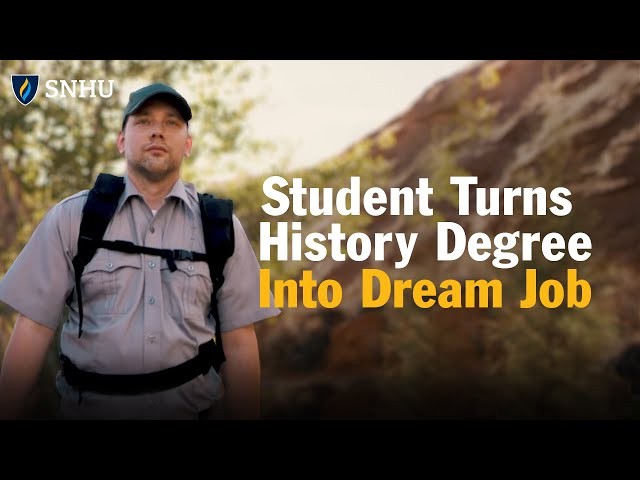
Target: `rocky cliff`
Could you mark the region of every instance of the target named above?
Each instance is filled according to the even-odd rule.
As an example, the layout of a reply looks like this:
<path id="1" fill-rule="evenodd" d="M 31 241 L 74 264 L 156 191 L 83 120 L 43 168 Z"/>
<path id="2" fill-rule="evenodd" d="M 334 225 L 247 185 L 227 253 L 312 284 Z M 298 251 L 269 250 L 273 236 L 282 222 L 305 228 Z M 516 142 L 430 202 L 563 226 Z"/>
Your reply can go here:
<path id="1" fill-rule="evenodd" d="M 339 309 L 286 309 L 279 321 L 260 327 L 265 373 L 266 406 L 269 416 L 420 418 L 446 417 L 517 418 L 615 418 L 631 416 L 634 406 L 625 383 L 615 373 L 611 364 L 625 347 L 640 338 L 640 311 L 638 307 L 640 251 L 640 61 L 483 61 L 430 87 L 409 109 L 370 134 L 370 139 L 392 132 L 396 144 L 376 152 L 384 157 L 389 168 L 379 175 L 385 187 L 416 187 L 418 178 L 429 178 L 433 191 L 433 217 L 388 214 L 369 218 L 365 232 L 415 232 L 419 235 L 409 266 L 394 270 L 391 252 L 385 262 L 369 260 L 362 262 L 325 260 L 311 266 L 317 279 L 336 279 L 343 286 L 344 296 Z M 455 262 L 436 261 L 436 221 L 457 222 L 469 233 L 484 232 L 491 238 L 500 232 L 559 232 L 567 239 L 576 232 L 585 232 L 593 242 L 589 261 L 548 261 L 539 255 L 510 269 L 496 269 L 489 261 L 477 262 L 465 255 Z M 416 281 L 427 278 L 437 284 L 444 279 L 501 279 L 505 291 L 503 308 L 419 308 L 411 305 L 409 292 L 402 307 L 361 308 L 361 273 L 364 268 L 384 269 L 393 278 Z M 569 188 L 572 211 L 566 216 L 524 214 L 521 200 L 516 200 L 513 215 L 474 215 L 478 190 L 471 188 L 471 215 L 460 215 L 450 176 L 476 176 L 480 188 L 495 188 L 499 197 L 510 187 L 553 189 L 560 186 Z M 566 269 L 576 269 L 592 286 L 592 298 L 588 308 L 518 308 L 526 268 L 536 269 L 541 278 L 566 279 Z M 326 231 L 327 219 L 306 224 L 308 230 Z"/>

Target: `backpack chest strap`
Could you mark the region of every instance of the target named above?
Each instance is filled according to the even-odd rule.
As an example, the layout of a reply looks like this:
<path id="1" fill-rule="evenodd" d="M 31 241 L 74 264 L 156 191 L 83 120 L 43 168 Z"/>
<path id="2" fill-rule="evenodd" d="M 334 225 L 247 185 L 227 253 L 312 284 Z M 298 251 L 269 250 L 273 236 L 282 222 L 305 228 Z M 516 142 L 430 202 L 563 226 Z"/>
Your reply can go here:
<path id="1" fill-rule="evenodd" d="M 202 261 L 207 262 L 207 254 L 179 249 L 161 249 L 137 245 L 129 241 L 117 240 L 113 241 L 103 240 L 94 240 L 88 237 L 82 236 L 80 239 L 81 242 L 87 242 L 91 244 L 96 248 L 103 248 L 133 254 L 147 254 L 160 256 L 166 260 L 171 272 L 178 270 L 175 261 L 178 260 Z"/>

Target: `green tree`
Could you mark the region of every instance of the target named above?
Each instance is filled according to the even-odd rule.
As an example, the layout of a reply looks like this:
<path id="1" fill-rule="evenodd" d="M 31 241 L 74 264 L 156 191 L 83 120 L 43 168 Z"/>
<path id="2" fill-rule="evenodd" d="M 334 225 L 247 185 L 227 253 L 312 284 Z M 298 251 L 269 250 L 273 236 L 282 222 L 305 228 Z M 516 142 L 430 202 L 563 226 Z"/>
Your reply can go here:
<path id="1" fill-rule="evenodd" d="M 192 161 L 204 157 L 209 165 L 219 165 L 220 170 L 229 169 L 221 160 L 225 153 L 260 148 L 264 144 L 244 136 L 245 117 L 257 101 L 243 96 L 242 85 L 250 79 L 251 71 L 242 62 L 192 61 L 107 60 L 13 61 L 0 61 L 0 107 L 4 113 L 0 121 L 0 199 L 5 206 L 0 211 L 0 217 L 7 226 L 0 238 L 0 272 L 4 272 L 19 249 L 23 246 L 34 226 L 55 201 L 90 186 L 99 171 L 118 171 L 121 167 L 115 143 L 121 125 L 122 111 L 129 91 L 151 81 L 160 81 L 177 86 L 192 104 L 194 115 L 191 128 L 196 138 L 194 149 L 185 169 L 188 179 L 195 178 L 196 172 L 189 168 Z M 47 98 L 46 81 L 63 79 L 69 83 L 74 80 L 95 79 L 114 80 L 112 95 L 109 99 L 69 97 Z M 41 75 L 37 97 L 26 107 L 17 102 L 12 91 L 11 73 L 34 73 Z"/>

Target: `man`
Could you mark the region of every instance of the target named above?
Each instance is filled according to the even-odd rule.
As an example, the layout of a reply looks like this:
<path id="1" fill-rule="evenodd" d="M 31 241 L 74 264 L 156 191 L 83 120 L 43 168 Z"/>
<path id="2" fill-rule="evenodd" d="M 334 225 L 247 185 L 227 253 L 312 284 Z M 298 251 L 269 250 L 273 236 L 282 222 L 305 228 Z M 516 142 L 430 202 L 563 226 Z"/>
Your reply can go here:
<path id="1" fill-rule="evenodd" d="M 260 416 L 260 364 L 254 322 L 279 314 L 278 308 L 259 308 L 259 264 L 238 218 L 233 214 L 233 252 L 224 265 L 224 281 L 217 294 L 222 344 L 226 358 L 218 372 L 207 364 L 205 373 L 170 388 L 156 380 L 189 368 L 203 345 L 213 344 L 216 323 L 210 314 L 212 281 L 207 262 L 186 259 L 170 261 L 157 254 L 163 249 L 206 252 L 196 187 L 179 179 L 182 159 L 189 156 L 193 144 L 187 125 L 192 116 L 190 105 L 175 89 L 157 82 L 131 93 L 116 145 L 127 161 L 124 188 L 103 238 L 108 241 L 126 241 L 145 248 L 147 253 L 131 253 L 99 247 L 84 269 L 80 282 L 81 303 L 76 287 L 73 260 L 78 251 L 78 233 L 88 191 L 82 191 L 59 202 L 47 214 L 0 283 L 0 300 L 20 312 L 5 352 L 0 378 L 0 415 L 4 418 L 18 418 L 35 384 L 68 300 L 68 317 L 61 327 L 60 348 L 64 368 L 57 375 L 56 386 L 61 398 L 61 418 L 84 419 L 198 419 L 224 406 L 225 417 L 254 419 Z M 121 390 L 122 385 L 142 388 L 143 392 Z M 100 376 L 99 382 L 82 382 L 86 376 Z M 116 386 L 115 390 L 101 388 L 105 385 Z"/>

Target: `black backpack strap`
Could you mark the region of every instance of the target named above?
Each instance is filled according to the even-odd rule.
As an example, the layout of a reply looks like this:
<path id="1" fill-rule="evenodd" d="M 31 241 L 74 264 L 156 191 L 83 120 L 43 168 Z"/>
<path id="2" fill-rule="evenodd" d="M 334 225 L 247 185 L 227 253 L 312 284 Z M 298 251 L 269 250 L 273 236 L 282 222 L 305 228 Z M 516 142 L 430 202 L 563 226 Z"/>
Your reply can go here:
<path id="1" fill-rule="evenodd" d="M 232 214 L 233 210 L 233 200 L 218 198 L 208 193 L 198 193 L 207 257 L 213 288 L 211 296 L 211 313 L 215 322 L 215 337 L 216 349 L 213 362 L 214 369 L 218 372 L 225 359 L 221 335 L 220 322 L 217 305 L 217 293 L 224 281 L 223 269 L 228 258 L 234 253 L 234 234 Z"/>
<path id="2" fill-rule="evenodd" d="M 212 339 L 199 346 L 198 355 L 178 365 L 161 370 L 142 374 L 102 374 L 80 369 L 65 355 L 60 356 L 62 372 L 66 382 L 80 391 L 91 391 L 106 394 L 132 395 L 162 391 L 177 387 L 201 375 L 206 375 L 212 366 L 212 360 L 215 348 L 214 340 Z"/>
<path id="3" fill-rule="evenodd" d="M 132 242 L 119 240 L 112 241 L 102 240 L 90 240 L 85 236 L 85 242 L 92 242 L 92 247 L 94 251 L 98 248 L 102 248 L 132 254 L 144 254 L 160 256 L 165 259 L 171 272 L 177 271 L 176 260 L 186 260 L 207 262 L 207 254 L 180 249 L 163 249 L 136 245 Z"/>
<path id="4" fill-rule="evenodd" d="M 80 280 L 85 267 L 94 256 L 104 235 L 108 225 L 116 210 L 119 199 L 124 189 L 124 178 L 104 173 L 100 173 L 97 178 L 93 187 L 89 192 L 83 211 L 78 240 L 78 251 L 72 262 L 75 270 L 75 287 L 77 294 L 79 314 L 79 339 L 82 334 L 83 313 L 81 284 Z"/>

